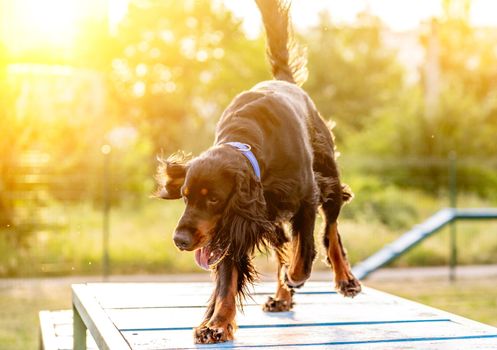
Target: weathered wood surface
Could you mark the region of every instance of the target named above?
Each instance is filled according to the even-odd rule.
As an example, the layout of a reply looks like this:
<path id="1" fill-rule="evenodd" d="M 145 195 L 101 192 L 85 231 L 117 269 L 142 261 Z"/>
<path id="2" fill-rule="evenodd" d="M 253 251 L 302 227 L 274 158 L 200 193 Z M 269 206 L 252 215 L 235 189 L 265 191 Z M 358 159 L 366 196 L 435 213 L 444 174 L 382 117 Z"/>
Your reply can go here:
<path id="1" fill-rule="evenodd" d="M 73 294 L 72 292 L 73 311 L 78 314 L 73 316 L 73 332 L 74 340 L 73 344 L 74 350 L 78 350 L 86 348 L 86 337 L 80 337 L 79 335 L 87 330 L 79 326 L 79 322 L 89 330 L 99 349 L 104 350 L 115 350 L 113 349 L 125 350 L 130 349 L 128 344 L 116 327 L 112 319 L 107 315 L 106 310 L 102 308 L 98 301 L 98 296 L 93 293 L 86 285 L 72 285 Z"/>
<path id="2" fill-rule="evenodd" d="M 40 325 L 40 348 L 44 350 L 69 350 L 73 349 L 73 314 L 71 310 L 63 310 L 59 311 L 42 311 L 39 313 Z M 90 334 L 87 334 L 87 341 L 88 349 L 98 349 L 93 339 Z"/>
<path id="3" fill-rule="evenodd" d="M 213 287 L 208 283 L 195 283 L 91 284 L 74 286 L 75 299 L 79 300 L 78 293 L 93 297 L 92 307 L 100 306 L 95 319 L 100 323 L 105 315 L 106 330 L 97 330 L 96 339 L 108 336 L 115 340 L 118 336 L 126 340 L 126 347 L 114 347 L 118 349 L 124 348 L 139 349 L 243 348 L 261 347 L 268 348 L 299 348 L 364 349 L 497 349 L 497 329 L 448 313 L 368 288 L 354 299 L 345 298 L 333 291 L 330 283 L 311 282 L 297 292 L 295 298 L 296 306 L 291 312 L 277 313 L 264 313 L 260 306 L 275 289 L 274 282 L 256 286 L 252 299 L 248 299 L 243 311 L 237 314 L 238 329 L 233 342 L 200 346 L 193 344 L 192 328 L 199 324 L 205 310 L 205 306 Z M 98 328 L 93 322 L 92 311 L 86 310 L 83 319 L 92 333 Z"/>

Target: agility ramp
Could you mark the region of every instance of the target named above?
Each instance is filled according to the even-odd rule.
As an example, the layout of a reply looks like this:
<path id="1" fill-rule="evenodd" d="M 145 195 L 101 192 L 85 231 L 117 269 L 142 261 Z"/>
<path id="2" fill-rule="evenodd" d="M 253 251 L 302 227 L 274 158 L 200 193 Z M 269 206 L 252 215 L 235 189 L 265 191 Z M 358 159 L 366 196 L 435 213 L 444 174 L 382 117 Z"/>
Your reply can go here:
<path id="1" fill-rule="evenodd" d="M 475 349 L 494 349 L 497 342 L 497 329 L 471 320 L 366 287 L 355 299 L 343 297 L 335 292 L 329 282 L 309 282 L 295 293 L 296 305 L 292 311 L 276 313 L 264 313 L 261 306 L 274 292 L 277 283 L 263 283 L 256 285 L 249 299 L 245 300 L 244 311 L 237 314 L 238 329 L 234 340 L 224 343 L 205 345 L 194 344 L 192 329 L 202 321 L 212 289 L 211 283 L 105 283 L 73 285 L 73 311 L 41 312 L 41 348 L 46 350 L 95 349 L 120 350 L 201 349 L 331 349 L 339 350 L 442 349 L 460 350 Z"/>
<path id="2" fill-rule="evenodd" d="M 405 233 L 395 241 L 389 244 L 368 258 L 353 267 L 354 275 L 359 279 L 363 279 L 381 267 L 384 266 L 417 245 L 425 239 L 437 232 L 450 223 L 459 220 L 476 220 L 497 219 L 497 208 L 465 209 L 446 208 L 439 211 L 428 219 Z"/>

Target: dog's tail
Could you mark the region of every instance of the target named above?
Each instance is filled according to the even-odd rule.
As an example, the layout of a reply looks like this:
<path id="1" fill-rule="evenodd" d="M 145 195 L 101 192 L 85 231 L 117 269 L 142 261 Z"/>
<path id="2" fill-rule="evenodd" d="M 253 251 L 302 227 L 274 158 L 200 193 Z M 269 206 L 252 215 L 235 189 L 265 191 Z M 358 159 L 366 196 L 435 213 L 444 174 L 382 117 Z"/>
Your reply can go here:
<path id="1" fill-rule="evenodd" d="M 261 13 L 266 33 L 267 43 L 267 55 L 271 66 L 273 77 L 279 80 L 282 80 L 301 85 L 306 81 L 308 73 L 306 68 L 307 60 L 305 49 L 297 44 L 294 39 L 289 14 L 290 4 L 290 0 L 255 0 Z"/>

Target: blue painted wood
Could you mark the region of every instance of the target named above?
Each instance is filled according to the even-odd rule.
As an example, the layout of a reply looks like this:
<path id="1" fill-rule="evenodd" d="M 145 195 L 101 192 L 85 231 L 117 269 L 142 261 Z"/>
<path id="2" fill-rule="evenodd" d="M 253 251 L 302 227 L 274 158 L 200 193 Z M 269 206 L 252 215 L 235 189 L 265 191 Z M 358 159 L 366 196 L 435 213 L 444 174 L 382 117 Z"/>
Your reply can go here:
<path id="1" fill-rule="evenodd" d="M 455 215 L 457 220 L 458 219 L 470 220 L 473 219 L 480 220 L 493 219 L 497 219 L 497 208 L 482 208 L 474 209 L 476 208 L 471 208 L 469 209 L 456 209 Z"/>
<path id="2" fill-rule="evenodd" d="M 321 329 L 317 331 L 309 327 L 298 331 L 293 329 L 277 330 L 239 330 L 234 341 L 220 344 L 195 346 L 190 339 L 191 331 L 175 331 L 147 334 L 126 335 L 126 339 L 131 345 L 133 349 L 148 350 L 171 349 L 196 349 L 200 348 L 211 349 L 232 349 L 255 348 L 286 349 L 306 349 L 310 348 L 317 349 L 332 349 L 341 348 L 349 350 L 371 349 L 371 345 L 377 344 L 375 348 L 385 350 L 400 349 L 423 350 L 427 349 L 434 350 L 457 350 L 494 349 L 497 342 L 497 334 L 479 335 L 464 334 L 458 335 L 454 333 L 448 336 L 439 336 L 431 329 L 417 331 L 418 336 L 408 336 L 407 329 L 395 328 L 373 329 L 365 327 L 361 329 Z M 379 337 L 370 336 L 374 332 L 379 333 Z M 390 338 L 384 335 L 390 333 Z"/>
<path id="3" fill-rule="evenodd" d="M 387 264 L 413 247 L 442 228 L 453 220 L 455 214 L 453 209 L 449 209 L 448 208 L 440 211 L 421 224 L 416 226 L 412 229 L 404 234 L 395 241 L 387 245 L 379 251 L 360 263 L 353 267 L 353 272 L 356 277 L 360 279 L 364 278 L 377 269 Z"/>
<path id="4" fill-rule="evenodd" d="M 205 298 L 209 289 L 207 284 L 177 284 L 155 283 L 131 284 L 85 284 L 85 292 L 92 297 L 114 326 L 115 332 L 125 339 L 130 348 L 134 350 L 182 349 L 261 348 L 272 349 L 293 348 L 327 348 L 340 350 L 387 349 L 454 349 L 458 350 L 477 349 L 493 349 L 497 344 L 497 329 L 448 313 L 365 287 L 364 292 L 352 299 L 331 292 L 329 282 L 313 282 L 296 293 L 295 298 L 296 305 L 292 311 L 279 313 L 265 313 L 259 304 L 263 303 L 269 292 L 276 289 L 275 283 L 265 283 L 255 287 L 253 300 L 248 299 L 243 312 L 238 312 L 236 321 L 238 326 L 234 341 L 219 344 L 198 346 L 193 343 L 192 329 L 201 322 L 205 309 Z M 146 307 L 139 307 L 140 299 Z M 75 293 L 82 288 L 74 288 Z M 180 297 L 181 302 L 174 301 Z"/>
<path id="5" fill-rule="evenodd" d="M 448 224 L 455 220 L 466 220 L 497 219 L 497 208 L 463 209 L 445 208 L 435 214 L 424 222 L 416 226 L 412 229 L 405 233 L 400 237 L 360 263 L 356 264 L 353 268 L 354 275 L 359 279 L 363 279 L 381 267 L 386 265 L 400 256 L 404 254 L 427 238 L 437 232 Z"/>
<path id="6" fill-rule="evenodd" d="M 242 313 L 238 314 L 237 323 L 240 328 L 263 328 L 296 327 L 303 325 L 319 323 L 320 324 L 348 325 L 359 324 L 388 324 L 394 322 L 412 320 L 419 321 L 445 319 L 449 317 L 440 317 L 434 310 L 425 310 L 424 314 L 420 315 L 419 306 L 401 303 L 389 298 L 380 298 L 368 288 L 364 293 L 351 300 L 338 295 L 306 296 L 295 296 L 296 305 L 292 311 L 279 313 L 263 313 L 260 306 L 266 299 L 261 300 L 260 305 L 245 305 Z M 149 329 L 153 330 L 168 329 L 182 330 L 191 329 L 201 323 L 206 307 L 183 307 L 168 307 L 139 309 L 133 308 L 107 309 L 107 314 L 114 322 L 118 329 Z M 356 312 L 363 312 L 359 319 Z"/>
<path id="7" fill-rule="evenodd" d="M 141 284 L 133 283 L 91 284 L 87 286 L 89 287 L 95 295 L 99 295 L 99 302 L 105 309 L 135 308 L 184 307 L 201 307 L 205 306 L 212 293 L 213 288 L 212 283 L 197 283 L 147 283 L 148 288 L 143 288 Z M 313 301 L 329 294 L 338 294 L 333 289 L 333 283 L 330 281 L 327 289 L 323 288 L 323 283 L 307 282 L 305 289 L 297 290 L 297 298 L 301 299 L 300 295 L 314 295 Z M 274 285 L 260 285 L 255 289 L 249 289 L 251 297 L 247 299 L 246 304 L 251 305 L 260 304 L 266 301 L 268 296 L 274 294 Z M 126 289 L 126 293 L 121 292 Z M 168 298 L 163 297 L 168 294 Z"/>
<path id="8" fill-rule="evenodd" d="M 277 328 L 313 327 L 329 327 L 344 326 L 379 325 L 398 324 L 421 323 L 450 322 L 452 321 L 446 317 L 441 319 L 428 319 L 406 320 L 376 321 L 367 321 L 345 322 L 328 322 L 298 323 L 290 324 L 286 323 L 280 324 L 243 324 L 238 326 L 239 329 L 254 329 Z M 166 328 L 121 328 L 120 332 L 139 332 L 162 331 L 192 330 L 192 327 L 168 327 Z"/>

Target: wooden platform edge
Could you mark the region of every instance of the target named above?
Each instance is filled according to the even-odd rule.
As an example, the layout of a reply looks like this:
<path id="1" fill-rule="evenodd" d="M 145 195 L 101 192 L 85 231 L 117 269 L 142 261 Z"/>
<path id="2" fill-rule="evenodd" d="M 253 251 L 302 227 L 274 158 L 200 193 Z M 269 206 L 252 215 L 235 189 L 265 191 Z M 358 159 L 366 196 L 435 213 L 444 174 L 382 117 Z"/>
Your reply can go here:
<path id="1" fill-rule="evenodd" d="M 114 343 L 108 340 L 103 347 L 101 342 L 94 341 L 100 349 L 131 349 L 131 341 L 122 338 L 121 332 L 112 321 L 112 315 L 103 310 L 98 300 L 93 294 L 90 285 L 84 284 L 79 285 L 75 285 L 77 292 L 77 298 L 81 305 L 74 304 L 73 308 L 77 308 L 77 312 L 81 312 L 81 321 L 85 323 L 84 334 L 85 336 L 87 327 L 91 336 L 96 339 L 94 332 L 91 332 L 92 327 L 100 327 L 101 323 L 107 323 L 106 328 L 111 323 L 111 328 L 107 329 L 114 336 L 118 335 L 121 339 L 121 343 Z M 468 335 L 460 337 L 450 338 L 463 340 L 477 338 L 497 338 L 497 328 L 493 326 L 470 319 L 411 300 L 365 286 L 364 289 L 369 295 L 380 299 L 387 298 L 393 300 L 398 300 L 413 305 L 418 305 L 426 310 L 432 310 L 440 316 L 445 316 L 452 321 L 461 325 L 468 326 L 474 330 L 478 329 L 491 333 L 490 335 Z M 61 346 L 57 334 L 60 330 L 56 327 L 60 322 L 60 318 L 57 313 L 65 312 L 66 313 L 72 310 L 66 310 L 62 311 L 43 311 L 39 312 L 40 327 L 40 349 L 44 349 L 48 350 L 57 349 Z M 97 320 L 93 319 L 88 324 L 84 321 L 84 317 L 85 312 L 94 316 L 93 309 L 95 307 L 101 310 Z M 427 340 L 423 338 L 409 338 L 410 341 L 416 342 Z M 100 336 L 108 336 L 105 331 L 100 330 Z M 437 340 L 448 340 L 449 338 L 441 338 Z M 64 315 L 64 319 L 70 315 L 69 313 Z M 395 341 L 387 340 L 388 344 Z M 91 344 L 95 345 L 92 338 Z M 329 345 L 339 345 L 334 343 Z"/>
<path id="2" fill-rule="evenodd" d="M 94 339 L 99 349 L 104 350 L 123 349 L 127 349 L 131 350 L 131 348 L 119 331 L 104 311 L 99 305 L 97 301 L 88 290 L 88 287 L 84 284 L 73 284 L 72 289 L 73 317 L 75 326 L 73 334 L 75 340 L 74 349 L 76 350 L 76 338 L 85 336 L 84 337 L 86 343 L 86 333 L 82 335 L 76 325 L 79 317 Z"/>
<path id="3" fill-rule="evenodd" d="M 55 325 L 52 319 L 51 315 L 51 311 L 40 311 L 38 315 L 39 317 L 39 350 L 58 350 L 57 342 L 57 338 L 55 330 Z"/>

